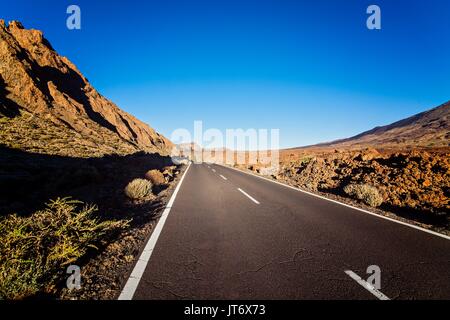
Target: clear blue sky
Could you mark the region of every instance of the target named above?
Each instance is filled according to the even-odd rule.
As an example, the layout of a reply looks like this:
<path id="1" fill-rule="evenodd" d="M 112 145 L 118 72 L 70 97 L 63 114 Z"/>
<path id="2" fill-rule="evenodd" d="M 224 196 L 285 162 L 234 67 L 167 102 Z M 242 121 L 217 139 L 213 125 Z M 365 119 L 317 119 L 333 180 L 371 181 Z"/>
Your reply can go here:
<path id="1" fill-rule="evenodd" d="M 158 1 L 110 1 L 50 0 L 44 1 L 2 0 L 0 4 L 0 19 L 19 20 L 28 28 L 41 29 L 57 51 L 72 60 L 98 90 L 125 110 L 133 114 L 167 136 L 178 128 L 192 129 L 194 120 L 203 120 L 206 128 L 280 128 L 281 147 L 299 146 L 351 136 L 378 125 L 386 124 L 438 105 L 450 99 L 450 0 L 413 1 L 409 0 L 273 1 L 256 0 Z M 380 5 L 382 12 L 382 31 L 369 31 L 366 27 L 366 7 L 371 4 Z M 69 4 L 78 4 L 82 11 L 82 30 L 70 32 L 66 27 L 66 9 Z"/>

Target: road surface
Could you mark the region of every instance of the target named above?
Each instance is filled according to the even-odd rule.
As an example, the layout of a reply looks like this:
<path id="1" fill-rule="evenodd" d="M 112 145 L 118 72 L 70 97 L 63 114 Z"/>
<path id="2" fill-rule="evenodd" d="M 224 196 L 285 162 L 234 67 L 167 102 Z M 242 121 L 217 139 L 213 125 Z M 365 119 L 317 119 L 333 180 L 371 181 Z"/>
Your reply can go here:
<path id="1" fill-rule="evenodd" d="M 148 263 L 141 264 L 143 274 L 127 284 L 121 298 L 145 299 L 450 299 L 450 240 L 362 212 L 334 202 L 329 201 L 223 166 L 207 164 L 192 164 L 185 175 L 157 240 L 153 239 L 153 245 Z M 368 277 L 367 268 L 374 264 L 380 268 L 380 288 Z"/>

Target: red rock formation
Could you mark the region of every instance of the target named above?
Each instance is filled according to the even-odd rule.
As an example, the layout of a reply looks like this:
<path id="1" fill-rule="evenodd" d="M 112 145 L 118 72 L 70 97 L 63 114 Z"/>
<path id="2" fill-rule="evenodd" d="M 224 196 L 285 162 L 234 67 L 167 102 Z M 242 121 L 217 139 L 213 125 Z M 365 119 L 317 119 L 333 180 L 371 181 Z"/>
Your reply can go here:
<path id="1" fill-rule="evenodd" d="M 135 150 L 156 151 L 162 153 L 169 153 L 173 145 L 170 141 L 147 125 L 119 108 L 113 103 L 98 93 L 76 67 L 65 57 L 59 55 L 44 37 L 42 32 L 37 30 L 27 30 L 18 22 L 13 21 L 7 25 L 0 19 L 0 84 L 2 91 L 7 92 L 7 98 L 22 109 L 40 117 L 50 120 L 56 125 L 63 125 L 85 136 L 93 137 L 100 144 L 107 140 L 106 135 L 117 135 L 124 144 L 129 144 Z M 3 102 L 1 110 L 7 108 Z"/>

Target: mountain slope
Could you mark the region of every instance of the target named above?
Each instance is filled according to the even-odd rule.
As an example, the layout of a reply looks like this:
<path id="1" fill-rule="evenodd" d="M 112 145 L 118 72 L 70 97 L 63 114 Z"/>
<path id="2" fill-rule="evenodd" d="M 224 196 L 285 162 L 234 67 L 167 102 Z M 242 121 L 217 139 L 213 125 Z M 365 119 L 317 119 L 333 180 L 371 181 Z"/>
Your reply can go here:
<path id="1" fill-rule="evenodd" d="M 116 105 L 99 94 L 88 81 L 66 57 L 59 56 L 43 36 L 42 31 L 24 29 L 20 23 L 14 21 L 7 25 L 0 19 L 0 115 L 8 117 L 8 124 L 1 123 L 2 141 L 8 146 L 19 143 L 19 147 L 45 153 L 61 136 L 61 131 L 72 143 L 71 148 L 80 148 L 75 154 L 89 156 L 116 153 L 123 154 L 144 151 L 168 154 L 173 146 L 171 142 L 144 123 L 120 109 Z M 46 146 L 36 147 L 40 136 L 50 135 L 46 141 Z M 36 135 L 35 139 L 30 140 L 30 133 Z M 59 146 L 64 148 L 64 141 L 59 141 Z M 49 153 L 57 153 L 57 147 Z"/>
<path id="2" fill-rule="evenodd" d="M 450 101 L 435 108 L 385 126 L 378 127 L 349 138 L 316 145 L 313 147 L 333 147 L 337 148 L 354 147 L 364 147 L 368 146 L 379 147 L 446 147 L 450 146 Z"/>

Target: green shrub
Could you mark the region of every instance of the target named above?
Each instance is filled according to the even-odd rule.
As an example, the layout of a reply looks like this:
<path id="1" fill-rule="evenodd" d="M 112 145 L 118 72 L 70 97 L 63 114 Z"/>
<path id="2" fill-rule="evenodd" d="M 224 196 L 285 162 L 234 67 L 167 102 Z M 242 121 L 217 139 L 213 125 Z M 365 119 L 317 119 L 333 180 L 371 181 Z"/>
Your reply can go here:
<path id="1" fill-rule="evenodd" d="M 135 179 L 132 181 L 126 186 L 125 191 L 126 196 L 134 200 L 142 200 L 147 199 L 152 197 L 152 184 L 149 180 L 143 179 Z"/>
<path id="2" fill-rule="evenodd" d="M 344 187 L 344 192 L 348 195 L 362 201 L 368 205 L 374 207 L 380 206 L 383 202 L 383 198 L 379 192 L 377 188 L 366 184 L 350 184 Z"/>
<path id="3" fill-rule="evenodd" d="M 38 293 L 54 293 L 58 282 L 65 276 L 65 268 L 85 255 L 90 248 L 94 248 L 103 240 L 110 236 L 112 232 L 124 228 L 128 225 L 128 221 L 100 221 L 92 216 L 97 209 L 95 205 L 83 206 L 81 202 L 67 198 L 61 199 L 59 198 L 50 202 L 45 209 L 38 211 L 27 217 L 21 217 L 14 214 L 0 219 L 0 299 L 20 299 L 36 295 Z"/>
<path id="4" fill-rule="evenodd" d="M 300 166 L 304 166 L 310 163 L 314 158 L 315 157 L 309 156 L 305 156 L 298 160 Z"/>

